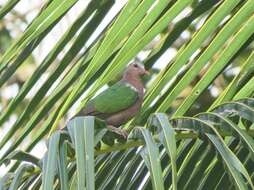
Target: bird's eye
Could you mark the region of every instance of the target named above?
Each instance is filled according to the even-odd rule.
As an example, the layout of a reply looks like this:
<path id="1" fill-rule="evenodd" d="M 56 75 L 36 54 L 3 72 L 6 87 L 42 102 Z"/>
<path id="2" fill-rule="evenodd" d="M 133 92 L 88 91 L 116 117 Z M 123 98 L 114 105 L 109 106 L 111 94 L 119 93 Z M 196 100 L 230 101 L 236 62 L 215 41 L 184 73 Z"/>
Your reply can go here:
<path id="1" fill-rule="evenodd" d="M 135 65 L 133 66 L 137 68 L 139 66 L 137 64 L 133 64 Z"/>

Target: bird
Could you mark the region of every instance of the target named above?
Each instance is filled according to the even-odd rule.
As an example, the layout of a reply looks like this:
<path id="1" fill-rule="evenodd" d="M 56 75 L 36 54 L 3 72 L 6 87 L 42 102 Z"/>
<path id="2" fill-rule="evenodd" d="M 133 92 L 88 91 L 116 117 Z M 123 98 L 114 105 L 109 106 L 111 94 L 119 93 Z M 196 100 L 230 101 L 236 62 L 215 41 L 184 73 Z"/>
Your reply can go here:
<path id="1" fill-rule="evenodd" d="M 141 79 L 143 75 L 149 75 L 149 73 L 142 64 L 137 62 L 133 62 L 127 66 L 120 80 L 100 93 L 96 96 L 87 102 L 86 106 L 79 111 L 74 117 L 79 116 L 94 116 L 97 118 L 104 120 L 107 125 L 107 128 L 111 131 L 118 134 L 126 139 L 128 135 L 127 131 L 118 127 L 126 123 L 136 115 L 140 110 L 143 102 L 144 96 L 144 92 L 145 88 L 143 83 Z"/>

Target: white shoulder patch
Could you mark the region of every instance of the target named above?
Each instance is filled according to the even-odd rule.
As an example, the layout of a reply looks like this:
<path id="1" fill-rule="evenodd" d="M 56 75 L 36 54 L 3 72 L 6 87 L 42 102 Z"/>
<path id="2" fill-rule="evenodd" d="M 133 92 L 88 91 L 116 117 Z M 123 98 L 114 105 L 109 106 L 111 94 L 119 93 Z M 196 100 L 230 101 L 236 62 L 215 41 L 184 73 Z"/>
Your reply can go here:
<path id="1" fill-rule="evenodd" d="M 137 88 L 132 85 L 129 83 L 125 83 L 125 85 L 129 87 L 133 90 L 137 92 L 138 92 Z"/>

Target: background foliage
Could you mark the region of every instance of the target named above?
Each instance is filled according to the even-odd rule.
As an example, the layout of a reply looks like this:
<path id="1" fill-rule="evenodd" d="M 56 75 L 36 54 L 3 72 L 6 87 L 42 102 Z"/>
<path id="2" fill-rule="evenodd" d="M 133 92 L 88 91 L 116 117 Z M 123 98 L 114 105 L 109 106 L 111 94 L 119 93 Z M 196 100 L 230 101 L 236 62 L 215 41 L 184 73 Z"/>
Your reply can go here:
<path id="1" fill-rule="evenodd" d="M 93 0 L 83 5 L 81 13 L 65 32 L 61 33 L 61 37 L 41 62 L 34 58 L 33 54 L 57 25 L 80 0 L 52 0 L 44 1 L 37 14 L 30 22 L 25 21 L 25 29 L 15 37 L 11 33 L 13 29 L 9 29 L 6 18 L 10 15 L 16 16 L 14 20 L 24 20 L 23 16 L 16 15 L 15 8 L 22 0 L 7 0 L 0 9 L 1 26 L 0 35 L 1 50 L 0 68 L 1 105 L 0 126 L 5 129 L 7 121 L 15 116 L 14 122 L 7 129 L 0 140 L 1 157 L 0 164 L 5 164 L 8 170 L 0 182 L 0 189 L 39 189 L 85 189 L 136 189 L 140 188 L 147 189 L 253 189 L 253 131 L 254 100 L 252 99 L 254 90 L 253 40 L 254 24 L 254 0 L 158 0 L 130 0 L 122 7 L 115 7 L 116 2 L 112 0 Z M 127 64 L 135 59 L 139 59 L 152 74 L 144 80 L 146 84 L 146 93 L 141 112 L 124 127 L 131 133 L 126 143 L 119 137 L 107 131 L 103 122 L 92 117 L 78 118 L 68 123 L 68 130 L 56 130 L 65 126 L 69 110 L 78 104 L 77 112 L 95 94 L 118 80 Z M 41 159 L 30 153 L 37 144 L 47 138 L 47 151 Z M 17 95 L 7 98 L 1 93 L 15 83 L 18 87 Z M 105 24 L 104 19 L 114 7 L 117 13 L 102 30 L 97 29 Z"/>

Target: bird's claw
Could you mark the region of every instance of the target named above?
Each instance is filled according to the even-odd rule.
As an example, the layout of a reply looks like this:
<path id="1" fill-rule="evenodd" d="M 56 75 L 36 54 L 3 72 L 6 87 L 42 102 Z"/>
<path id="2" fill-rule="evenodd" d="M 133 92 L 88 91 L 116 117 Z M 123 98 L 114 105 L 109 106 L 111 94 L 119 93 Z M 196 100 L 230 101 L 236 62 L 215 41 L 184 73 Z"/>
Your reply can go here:
<path id="1" fill-rule="evenodd" d="M 125 139 L 129 138 L 128 137 L 128 132 L 127 131 L 123 129 L 117 128 L 111 125 L 108 125 L 108 129 L 113 132 L 116 133 L 121 136 Z"/>

